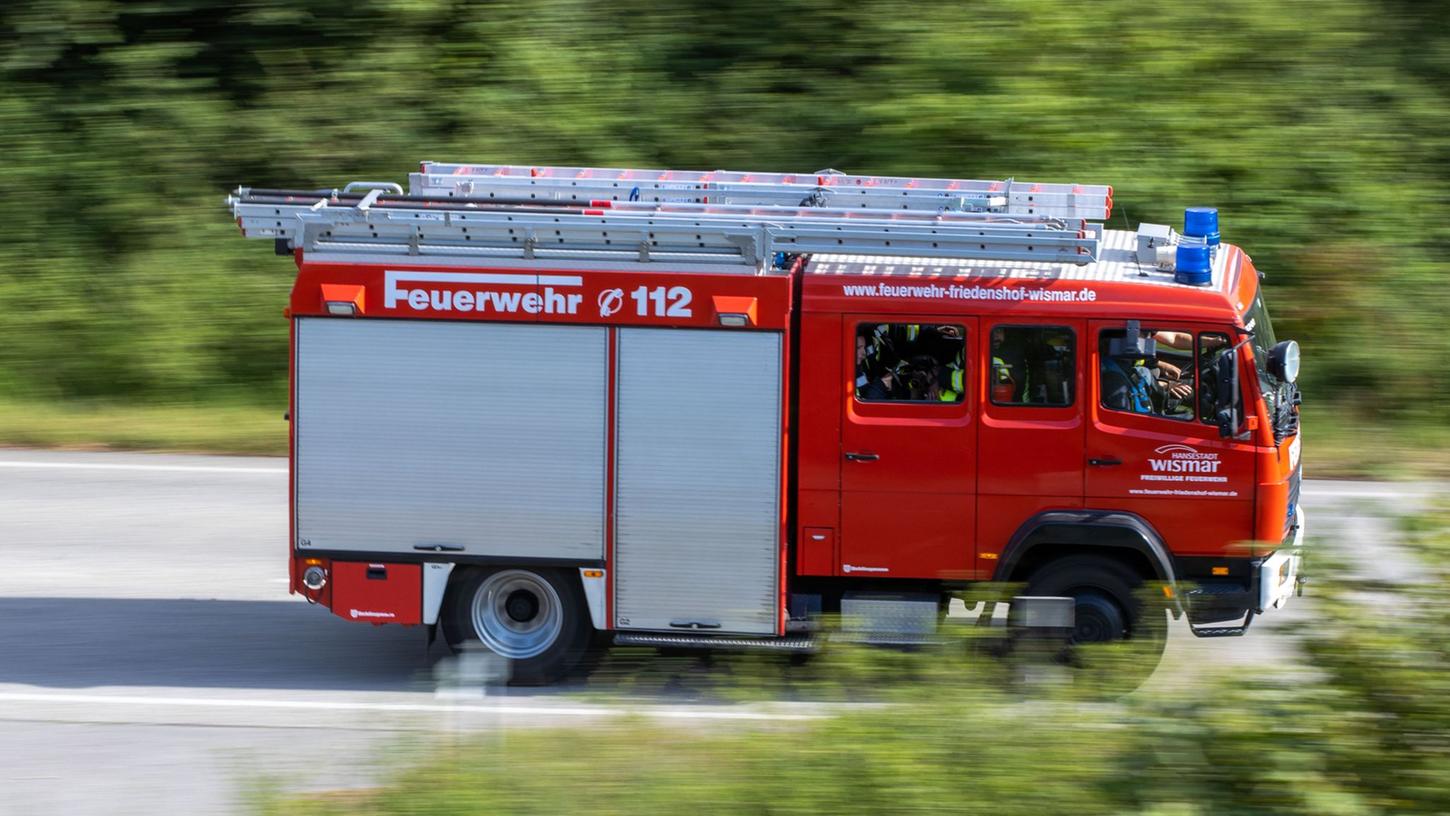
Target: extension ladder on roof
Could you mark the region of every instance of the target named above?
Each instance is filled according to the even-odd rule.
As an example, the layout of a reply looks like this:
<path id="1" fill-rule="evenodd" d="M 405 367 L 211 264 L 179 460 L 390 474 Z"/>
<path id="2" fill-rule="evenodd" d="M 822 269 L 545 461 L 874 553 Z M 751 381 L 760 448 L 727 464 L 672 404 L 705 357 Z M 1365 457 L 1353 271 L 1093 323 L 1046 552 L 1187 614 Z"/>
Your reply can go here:
<path id="1" fill-rule="evenodd" d="M 477 197 L 520 197 L 566 201 L 601 199 L 680 203 L 851 207 L 968 211 L 1106 221 L 1112 213 L 1112 188 L 1108 186 L 997 180 L 977 180 L 849 175 L 830 170 L 813 173 L 776 173 L 533 166 L 422 162 L 421 172 L 410 174 L 411 194 Z"/>
<path id="2" fill-rule="evenodd" d="M 239 188 L 227 201 L 247 237 L 273 238 L 288 247 L 355 256 L 361 253 L 402 255 L 521 258 L 725 265 L 751 272 L 769 272 L 777 256 L 824 252 L 867 255 L 1020 260 L 1082 264 L 1097 260 L 1102 228 L 1079 218 L 955 211 L 650 201 L 576 200 L 525 195 L 474 197 L 454 188 L 448 195 L 402 195 L 398 186 L 357 183 L 342 191 L 306 191 Z"/>

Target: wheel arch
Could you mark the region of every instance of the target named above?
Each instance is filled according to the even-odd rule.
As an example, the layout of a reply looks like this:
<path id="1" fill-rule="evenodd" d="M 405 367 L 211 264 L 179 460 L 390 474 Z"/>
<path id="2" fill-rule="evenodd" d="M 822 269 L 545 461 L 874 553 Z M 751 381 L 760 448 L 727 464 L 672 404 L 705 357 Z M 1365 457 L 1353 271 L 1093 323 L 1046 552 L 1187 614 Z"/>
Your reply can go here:
<path id="1" fill-rule="evenodd" d="M 1175 612 L 1182 609 L 1171 556 L 1161 535 L 1144 518 L 1128 512 L 1066 510 L 1042 512 L 1029 519 L 1018 528 L 1001 554 L 993 578 L 997 581 L 1023 581 L 1037 568 L 1060 557 L 1077 554 L 1099 555 L 1123 562 L 1147 580 L 1161 581 L 1169 587 Z"/>

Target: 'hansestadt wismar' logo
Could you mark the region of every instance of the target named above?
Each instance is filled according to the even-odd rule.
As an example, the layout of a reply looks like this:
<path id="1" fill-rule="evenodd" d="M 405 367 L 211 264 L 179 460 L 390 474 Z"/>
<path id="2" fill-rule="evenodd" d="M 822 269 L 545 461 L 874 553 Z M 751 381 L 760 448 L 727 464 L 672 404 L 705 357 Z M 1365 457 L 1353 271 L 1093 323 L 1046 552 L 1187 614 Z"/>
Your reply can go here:
<path id="1" fill-rule="evenodd" d="M 1158 448 L 1154 451 L 1159 457 L 1148 459 L 1151 471 L 1165 473 L 1218 473 L 1221 462 L 1217 452 L 1201 452 L 1191 446 L 1180 444 L 1170 444 Z"/>

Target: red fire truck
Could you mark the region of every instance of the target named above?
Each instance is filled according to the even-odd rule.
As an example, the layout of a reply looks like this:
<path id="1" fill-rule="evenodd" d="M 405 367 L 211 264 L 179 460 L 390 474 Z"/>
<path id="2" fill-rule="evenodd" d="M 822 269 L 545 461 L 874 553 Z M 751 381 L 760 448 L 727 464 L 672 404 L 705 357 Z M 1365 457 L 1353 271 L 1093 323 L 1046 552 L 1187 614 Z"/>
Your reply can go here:
<path id="1" fill-rule="evenodd" d="M 291 298 L 291 590 L 351 621 L 439 626 L 451 644 L 479 643 L 508 660 L 515 683 L 553 682 L 606 642 L 698 648 L 811 648 L 819 621 L 839 612 L 875 631 L 928 632 L 952 593 L 975 581 L 1025 582 L 1029 594 L 1075 598 L 1073 640 L 1163 639 L 1165 608 L 1200 636 L 1241 635 L 1256 615 L 1283 605 L 1297 587 L 1300 541 L 1297 345 L 1275 338 L 1254 264 L 1242 249 L 1220 242 L 1216 210 L 1188 209 L 1182 230 L 1145 223 L 1133 231 L 1107 230 L 1112 188 L 1085 185 L 866 176 L 424 163 L 401 185 L 357 181 L 340 190 L 240 189 L 227 200 L 246 237 L 268 238 L 298 266 Z M 1163 605 L 1143 602 L 1142 585 L 1160 585 Z"/>

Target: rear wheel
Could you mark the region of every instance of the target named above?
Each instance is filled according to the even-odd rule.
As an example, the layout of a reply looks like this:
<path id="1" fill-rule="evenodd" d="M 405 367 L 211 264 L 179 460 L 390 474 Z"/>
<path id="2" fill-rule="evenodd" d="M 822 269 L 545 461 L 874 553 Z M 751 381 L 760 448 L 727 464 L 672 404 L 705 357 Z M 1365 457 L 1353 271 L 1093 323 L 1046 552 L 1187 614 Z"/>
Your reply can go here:
<path id="1" fill-rule="evenodd" d="M 1029 578 L 1026 595 L 1074 598 L 1074 626 L 1066 655 L 1075 666 L 1113 663 L 1115 670 L 1134 688 L 1148 678 L 1157 667 L 1166 645 L 1167 631 L 1164 608 L 1161 602 L 1142 596 L 1144 578 L 1120 562 L 1099 556 L 1082 555 L 1066 557 L 1046 564 Z M 1127 644 L 1122 660 L 1095 660 L 1095 647 L 1119 642 Z"/>
<path id="2" fill-rule="evenodd" d="M 450 589 L 444 620 L 444 635 L 456 650 L 478 645 L 507 661 L 506 678 L 513 685 L 542 685 L 560 681 L 584 661 L 595 641 L 583 593 L 576 576 L 559 570 L 511 568 L 475 569 L 463 574 Z"/>

